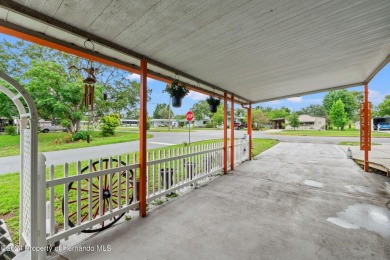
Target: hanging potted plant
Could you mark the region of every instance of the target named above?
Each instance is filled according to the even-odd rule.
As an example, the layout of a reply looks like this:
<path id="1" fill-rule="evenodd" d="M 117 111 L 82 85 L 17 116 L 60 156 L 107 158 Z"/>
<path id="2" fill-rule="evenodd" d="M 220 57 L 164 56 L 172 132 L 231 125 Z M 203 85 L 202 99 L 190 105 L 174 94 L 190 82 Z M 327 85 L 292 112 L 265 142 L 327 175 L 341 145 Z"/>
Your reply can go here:
<path id="1" fill-rule="evenodd" d="M 210 112 L 212 113 L 216 113 L 217 111 L 217 109 L 220 103 L 220 99 L 215 98 L 212 96 L 208 96 L 210 97 L 206 99 L 206 100 L 210 107 Z"/>
<path id="2" fill-rule="evenodd" d="M 184 96 L 186 96 L 189 92 L 189 90 L 182 84 L 179 85 L 179 81 L 178 80 L 174 80 L 171 85 L 167 85 L 165 89 L 165 93 L 166 92 L 171 96 L 172 100 L 172 106 L 177 108 L 180 107 L 181 107 L 182 100 Z"/>

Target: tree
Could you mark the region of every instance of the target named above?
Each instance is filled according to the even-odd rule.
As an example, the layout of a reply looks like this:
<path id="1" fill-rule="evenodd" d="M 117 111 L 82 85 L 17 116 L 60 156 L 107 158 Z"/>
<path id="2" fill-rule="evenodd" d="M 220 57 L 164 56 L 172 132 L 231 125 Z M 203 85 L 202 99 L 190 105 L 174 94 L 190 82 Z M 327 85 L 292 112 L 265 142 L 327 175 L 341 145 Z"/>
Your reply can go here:
<path id="1" fill-rule="evenodd" d="M 292 127 L 293 127 L 294 130 L 300 126 L 299 116 L 297 112 L 293 113 L 286 117 L 287 120 L 289 125 Z"/>
<path id="2" fill-rule="evenodd" d="M 245 109 L 241 108 L 237 108 L 236 110 L 235 108 L 235 116 L 240 117 L 244 117 L 246 113 Z"/>
<path id="3" fill-rule="evenodd" d="M 222 125 L 222 124 L 224 120 L 224 105 L 222 101 L 221 103 L 218 107 L 217 112 L 212 115 L 211 119 L 213 123 L 213 125 L 217 126 Z M 228 112 L 230 109 L 228 104 L 228 106 Z"/>
<path id="4" fill-rule="evenodd" d="M 101 130 L 102 136 L 106 137 L 107 136 L 112 136 L 115 134 L 115 130 L 120 124 L 119 115 L 115 114 L 111 114 L 106 116 L 101 119 Z"/>
<path id="5" fill-rule="evenodd" d="M 344 108 L 347 115 L 347 119 L 348 119 L 352 120 L 358 107 L 358 105 L 356 101 L 355 96 L 346 90 L 338 90 L 336 91 L 330 91 L 324 98 L 323 102 L 323 106 L 328 116 L 329 115 L 330 115 L 331 110 L 334 103 L 336 103 L 339 99 L 344 104 Z"/>
<path id="6" fill-rule="evenodd" d="M 345 125 L 347 121 L 347 114 L 345 110 L 345 107 L 341 99 L 340 99 L 336 101 L 332 106 L 329 117 L 333 124 L 339 129 L 343 130 Z"/>
<path id="7" fill-rule="evenodd" d="M 383 102 L 378 105 L 378 115 L 381 116 L 390 116 L 390 95 L 386 95 Z"/>
<path id="8" fill-rule="evenodd" d="M 170 118 L 173 118 L 174 116 L 173 111 L 169 108 L 168 104 L 164 103 L 160 103 L 162 104 L 157 104 L 153 113 L 153 118 L 156 119 L 168 119 L 169 117 L 169 111 L 170 113 Z"/>
<path id="9" fill-rule="evenodd" d="M 268 118 L 262 110 L 256 110 L 256 109 L 252 111 L 252 125 L 255 124 L 260 128 L 261 128 L 266 124 L 270 121 L 269 120 Z"/>
<path id="10" fill-rule="evenodd" d="M 59 119 L 70 129 L 72 125 L 77 125 L 72 131 L 77 131 L 78 122 L 82 117 L 78 115 L 85 113 L 83 106 L 79 104 L 73 99 L 82 98 L 83 85 L 82 80 L 87 76 L 81 71 L 68 68 L 72 66 L 79 68 L 85 68 L 89 66 L 88 61 L 75 56 L 41 46 L 20 41 L 10 43 L 5 40 L 0 43 L 0 69 L 12 77 L 26 87 L 27 91 L 32 95 L 34 100 L 38 104 L 39 117 L 48 120 Z M 97 78 L 97 82 L 95 86 L 95 104 L 94 109 L 97 116 L 101 117 L 108 113 L 119 113 L 124 114 L 128 111 L 135 109 L 139 103 L 139 83 L 128 79 L 128 72 L 96 63 L 92 65 L 98 69 Z M 54 106 L 53 94 L 61 98 L 69 105 L 76 104 L 71 113 L 65 111 L 69 110 L 59 102 Z M 108 101 L 103 101 L 103 93 L 107 93 Z M 46 76 L 39 79 L 44 82 L 39 82 L 35 77 Z M 66 87 L 61 90 L 59 86 Z M 47 109 L 43 106 L 50 105 Z M 50 71 L 53 66 L 54 70 Z"/>
<path id="11" fill-rule="evenodd" d="M 17 108 L 9 97 L 4 94 L 0 92 L 0 117 L 5 117 L 3 118 L 11 119 L 15 116 L 18 116 L 18 112 Z M 8 87 L 8 84 L 4 81 L 0 80 L 0 85 L 5 86 L 3 87 Z M 12 89 L 9 90 L 12 92 Z"/>
<path id="12" fill-rule="evenodd" d="M 47 119 L 61 119 L 61 125 L 66 126 L 71 133 L 75 133 L 78 129 L 78 123 L 83 116 L 83 90 L 79 87 L 83 83 L 80 81 L 73 81 L 67 77 L 63 67 L 51 61 L 33 61 L 29 70 L 25 74 L 25 76 L 31 79 L 26 86 L 30 94 L 35 101 L 40 117 Z"/>
<path id="13" fill-rule="evenodd" d="M 326 116 L 326 112 L 323 106 L 321 105 L 310 105 L 307 107 L 301 108 L 301 110 L 296 113 L 303 115 L 301 114 L 306 114 L 311 116 L 324 117 Z"/>
<path id="14" fill-rule="evenodd" d="M 194 114 L 195 121 L 196 120 L 202 120 L 206 118 L 204 117 L 211 117 L 212 115 L 212 113 L 210 111 L 210 107 L 206 100 L 202 100 L 194 104 L 191 110 Z"/>
<path id="15" fill-rule="evenodd" d="M 267 117 L 270 119 L 280 118 L 284 118 L 289 115 L 289 111 L 286 110 L 282 108 L 280 109 L 272 109 L 271 111 L 267 112 L 266 113 Z"/>

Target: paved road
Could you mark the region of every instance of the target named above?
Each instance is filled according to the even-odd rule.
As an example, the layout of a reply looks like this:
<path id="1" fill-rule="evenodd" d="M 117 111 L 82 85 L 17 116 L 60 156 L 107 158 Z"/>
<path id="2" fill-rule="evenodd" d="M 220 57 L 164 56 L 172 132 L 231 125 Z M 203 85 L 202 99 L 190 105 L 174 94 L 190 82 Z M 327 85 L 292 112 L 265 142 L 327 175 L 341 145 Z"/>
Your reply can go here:
<path id="1" fill-rule="evenodd" d="M 92 147 L 58 151 L 48 152 L 44 153 L 47 159 L 47 165 L 53 164 L 56 165 L 66 162 L 72 162 L 76 161 L 117 155 L 131 152 L 138 151 L 139 147 L 138 141 Z M 280 140 L 282 142 L 309 143 L 336 144 L 342 141 L 359 141 L 359 137 L 320 137 L 298 136 L 283 136 L 267 134 L 266 132 L 254 132 L 254 138 L 268 138 Z M 152 149 L 174 144 L 179 144 L 184 142 L 188 142 L 188 132 L 177 132 L 171 133 L 164 132 L 160 133 L 152 133 L 155 137 L 148 139 L 147 144 L 148 149 Z M 19 156 L 13 156 L 11 157 L 4 157 L 0 158 L 0 174 L 2 174 L 19 171 Z M 220 138 L 223 137 L 223 130 L 200 130 L 191 133 L 191 141 L 196 141 Z M 372 141 L 378 143 L 390 143 L 390 138 L 373 138 Z M 236 131 L 236 138 L 241 136 L 246 132 L 242 131 Z"/>

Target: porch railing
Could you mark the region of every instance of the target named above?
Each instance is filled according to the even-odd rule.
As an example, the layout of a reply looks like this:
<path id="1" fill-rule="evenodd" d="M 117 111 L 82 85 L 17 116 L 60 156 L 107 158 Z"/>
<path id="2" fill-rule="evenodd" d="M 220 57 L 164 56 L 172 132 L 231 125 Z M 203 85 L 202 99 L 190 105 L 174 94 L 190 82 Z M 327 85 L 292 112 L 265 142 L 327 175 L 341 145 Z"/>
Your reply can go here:
<path id="1" fill-rule="evenodd" d="M 46 240 L 48 245 L 53 245 L 58 241 L 65 239 L 74 234 L 82 232 L 88 233 L 102 230 L 114 224 L 128 211 L 139 207 L 138 189 L 139 165 L 137 155 L 118 156 L 74 163 L 66 163 L 62 166 L 51 166 L 47 168 L 47 179 L 46 184 L 48 205 L 47 210 Z M 147 203 L 178 190 L 186 188 L 192 184 L 206 181 L 210 175 L 221 172 L 223 168 L 223 143 L 211 143 L 202 145 L 197 145 L 181 148 L 166 148 L 161 150 L 149 151 L 147 155 Z M 235 164 L 248 159 L 248 143 L 246 139 L 236 139 L 235 144 Z M 231 150 L 229 146 L 228 153 L 228 159 Z"/>

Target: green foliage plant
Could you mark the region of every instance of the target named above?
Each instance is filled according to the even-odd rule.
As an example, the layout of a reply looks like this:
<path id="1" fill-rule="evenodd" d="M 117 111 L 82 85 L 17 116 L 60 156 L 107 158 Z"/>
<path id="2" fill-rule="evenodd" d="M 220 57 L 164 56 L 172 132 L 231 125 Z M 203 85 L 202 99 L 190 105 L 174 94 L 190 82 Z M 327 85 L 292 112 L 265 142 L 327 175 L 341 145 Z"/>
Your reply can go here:
<path id="1" fill-rule="evenodd" d="M 175 97 L 182 98 L 187 95 L 188 95 L 189 91 L 185 86 L 184 84 L 180 84 L 178 80 L 174 80 L 171 85 L 166 85 L 166 87 L 164 91 L 168 93 L 171 97 Z"/>
<path id="2" fill-rule="evenodd" d="M 7 135 L 9 135 L 13 136 L 17 135 L 16 131 L 16 127 L 9 125 L 10 126 L 6 126 L 4 130 Z"/>
<path id="3" fill-rule="evenodd" d="M 332 106 L 332 107 L 330 111 L 330 120 L 332 121 L 333 125 L 337 127 L 337 129 L 339 129 L 343 130 L 345 125 L 347 121 L 347 115 L 343 102 L 339 98 Z"/>
<path id="4" fill-rule="evenodd" d="M 115 135 L 115 130 L 120 124 L 118 117 L 117 117 L 114 115 L 108 115 L 104 117 L 103 117 L 101 121 L 101 125 L 100 127 L 102 136 L 104 137 L 111 136 Z"/>

